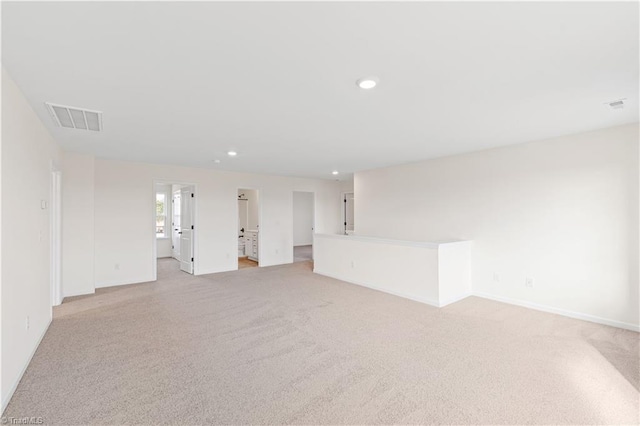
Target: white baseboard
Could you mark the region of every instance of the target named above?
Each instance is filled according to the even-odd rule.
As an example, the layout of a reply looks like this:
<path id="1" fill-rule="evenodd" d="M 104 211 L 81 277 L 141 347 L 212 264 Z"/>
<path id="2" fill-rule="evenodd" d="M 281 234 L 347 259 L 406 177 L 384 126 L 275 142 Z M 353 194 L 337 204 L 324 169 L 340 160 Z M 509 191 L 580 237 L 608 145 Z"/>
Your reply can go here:
<path id="1" fill-rule="evenodd" d="M 455 303 L 464 299 L 472 295 L 472 293 L 468 293 L 461 295 L 462 296 L 455 297 L 443 302 L 440 302 L 439 307 L 444 307 L 450 304 Z"/>
<path id="2" fill-rule="evenodd" d="M 314 269 L 314 273 L 325 276 L 345 282 L 353 284 L 397 296 L 419 302 L 427 304 L 434 307 L 440 307 L 439 302 L 421 297 L 394 291 L 378 287 L 368 284 L 360 282 L 352 281 L 348 281 L 342 278 L 333 275 L 318 271 Z"/>
<path id="3" fill-rule="evenodd" d="M 99 288 L 119 286 L 126 285 L 144 283 L 149 282 L 153 282 L 154 280 L 147 277 L 144 278 L 140 278 L 132 280 L 119 281 L 119 280 L 106 281 L 96 282 L 95 289 Z"/>
<path id="4" fill-rule="evenodd" d="M 52 321 L 52 318 L 50 318 L 47 324 L 28 358 L 21 371 L 17 378 L 11 387 L 7 395 L 4 395 L 2 401 L 2 409 L 0 410 L 0 414 L 4 413 L 5 410 L 17 388 L 23 376 L 31 361 L 42 341 Z"/>
<path id="5" fill-rule="evenodd" d="M 239 269 L 235 266 L 230 267 L 220 268 L 213 268 L 198 270 L 197 273 L 194 273 L 195 276 L 205 275 L 217 273 L 235 271 Z"/>
<path id="6" fill-rule="evenodd" d="M 472 295 L 483 298 L 536 310 L 544 312 L 556 314 L 572 318 L 610 326 L 638 332 L 640 332 L 640 326 L 634 324 L 603 318 L 596 316 L 573 311 L 566 310 L 516 299 L 512 299 L 481 292 L 472 292 Z"/>
<path id="7" fill-rule="evenodd" d="M 427 299 L 370 285 L 365 283 L 352 281 L 347 281 L 339 277 L 326 273 L 314 269 L 314 273 L 357 285 L 423 303 L 436 307 L 443 307 L 462 300 L 471 295 L 500 302 L 563 316 L 595 323 L 638 332 L 640 332 L 640 325 L 604 318 L 592 315 L 553 307 L 516 299 L 512 299 L 476 291 L 442 302 Z"/>
<path id="8" fill-rule="evenodd" d="M 95 289 L 92 290 L 94 291 L 86 292 L 81 292 L 77 293 L 65 294 L 63 296 L 63 302 L 65 298 L 71 297 L 88 295 L 95 294 Z"/>

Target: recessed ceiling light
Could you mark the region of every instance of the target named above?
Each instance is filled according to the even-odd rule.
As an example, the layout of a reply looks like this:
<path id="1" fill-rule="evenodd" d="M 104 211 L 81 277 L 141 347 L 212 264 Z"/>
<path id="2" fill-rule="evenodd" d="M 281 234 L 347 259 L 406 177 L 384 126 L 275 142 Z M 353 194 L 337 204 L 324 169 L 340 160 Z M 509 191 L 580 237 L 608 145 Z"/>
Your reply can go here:
<path id="1" fill-rule="evenodd" d="M 340 173 L 336 170 L 335 170 L 333 171 L 332 172 L 333 175 L 337 175 Z"/>
<path id="2" fill-rule="evenodd" d="M 233 151 L 229 151 L 227 152 L 228 156 L 234 157 L 237 156 L 237 152 Z"/>
<path id="3" fill-rule="evenodd" d="M 219 159 L 215 159 L 214 162 L 215 163 L 217 164 L 221 162 Z"/>
<path id="4" fill-rule="evenodd" d="M 378 79 L 374 77 L 365 77 L 358 79 L 356 83 L 361 88 L 366 90 L 374 88 L 377 84 L 378 83 Z"/>

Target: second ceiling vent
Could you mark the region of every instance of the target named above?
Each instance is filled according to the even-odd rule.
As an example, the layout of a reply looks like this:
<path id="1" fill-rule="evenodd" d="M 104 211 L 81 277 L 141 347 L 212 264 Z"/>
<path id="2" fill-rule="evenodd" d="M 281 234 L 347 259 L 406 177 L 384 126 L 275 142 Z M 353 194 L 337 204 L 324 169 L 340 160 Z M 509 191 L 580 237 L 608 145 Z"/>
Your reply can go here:
<path id="1" fill-rule="evenodd" d="M 80 108 L 61 105 L 46 102 L 46 105 L 56 124 L 61 127 L 84 130 L 98 131 L 102 131 L 102 112 Z"/>
<path id="2" fill-rule="evenodd" d="M 625 106 L 626 97 L 618 100 L 605 103 L 611 108 L 609 109 L 623 109 Z"/>

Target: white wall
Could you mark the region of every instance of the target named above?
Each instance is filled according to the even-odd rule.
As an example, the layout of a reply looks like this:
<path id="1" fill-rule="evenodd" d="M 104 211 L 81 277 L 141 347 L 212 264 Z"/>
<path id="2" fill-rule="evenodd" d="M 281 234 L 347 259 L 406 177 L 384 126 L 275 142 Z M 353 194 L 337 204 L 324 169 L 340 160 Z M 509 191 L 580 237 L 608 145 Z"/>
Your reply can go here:
<path id="1" fill-rule="evenodd" d="M 293 245 L 296 246 L 310 245 L 313 243 L 314 211 L 314 194 L 309 192 L 293 192 Z"/>
<path id="2" fill-rule="evenodd" d="M 171 206 L 172 198 L 172 184 L 158 184 L 156 187 L 156 192 L 164 193 L 166 198 L 166 216 L 167 214 L 166 223 L 166 237 L 156 239 L 156 243 L 157 247 L 156 252 L 157 258 L 164 258 L 172 256 L 172 225 L 171 227 L 172 219 L 172 210 Z"/>
<path id="3" fill-rule="evenodd" d="M 342 181 L 340 181 L 341 189 L 342 192 L 353 192 L 354 190 L 354 177 L 353 175 L 348 178 Z"/>
<path id="4" fill-rule="evenodd" d="M 46 330 L 51 320 L 50 261 L 50 239 L 49 208 L 42 208 L 42 202 L 49 204 L 52 162 L 60 168 L 61 152 L 7 72 L 2 68 L 2 178 L 1 182 L 2 208 L 1 218 L 2 238 L 1 279 L 2 283 L 1 306 L 1 363 L 0 394 L 3 411 Z M 27 315 L 29 319 L 29 328 L 25 327 Z"/>
<path id="5" fill-rule="evenodd" d="M 2 305 L 3 296 L 2 285 L 2 262 L 0 258 L 0 414 L 1 416 L 6 406 L 5 399 L 8 401 L 8 396 L 5 396 L 2 386 L 4 374 L 3 373 L 3 353 L 1 349 L 3 340 L 2 323 L 3 325 L 2 318 L 3 314 Z M 0 136 L 0 256 L 2 252 L 2 198 L 1 194 L 2 188 L 2 149 L 1 144 L 4 134 L 2 131 L 2 117 L 0 117 Z M 2 74 L 2 84 L 0 84 L 0 95 L 2 98 L 2 105 L 5 105 L 4 95 L 2 96 L 2 88 L 4 84 L 5 77 L 4 76 L 5 71 L 2 67 L 0 71 Z M 2 109 L 0 106 L 0 112 Z"/>
<path id="6" fill-rule="evenodd" d="M 617 325 L 638 327 L 638 283 L 638 128 L 636 124 L 406 165 L 357 173 L 355 177 L 355 225 L 357 234 L 402 239 L 433 241 L 444 239 L 473 240 L 472 279 L 474 292 L 498 298 L 606 320 Z M 526 276 L 535 278 L 534 288 L 525 287 Z"/>
<path id="7" fill-rule="evenodd" d="M 94 283 L 94 158 L 90 155 L 73 153 L 65 153 L 63 161 L 62 175 L 62 292 L 64 297 L 93 293 L 95 291 Z"/>
<path id="8" fill-rule="evenodd" d="M 261 204 L 260 241 L 260 253 L 261 267 L 292 262 L 293 227 L 292 222 L 292 195 L 295 190 L 316 192 L 316 225 L 321 232 L 334 233 L 340 231 L 339 184 L 335 181 L 213 171 L 209 169 L 201 169 L 96 159 L 95 164 L 95 271 L 96 287 L 116 285 L 153 280 L 153 231 L 152 224 L 153 200 L 152 193 L 154 180 L 169 182 L 192 183 L 196 185 L 196 208 L 195 273 L 200 274 L 237 269 L 237 189 L 242 188 L 254 188 L 258 190 Z M 123 208 L 128 214 L 122 214 Z"/>

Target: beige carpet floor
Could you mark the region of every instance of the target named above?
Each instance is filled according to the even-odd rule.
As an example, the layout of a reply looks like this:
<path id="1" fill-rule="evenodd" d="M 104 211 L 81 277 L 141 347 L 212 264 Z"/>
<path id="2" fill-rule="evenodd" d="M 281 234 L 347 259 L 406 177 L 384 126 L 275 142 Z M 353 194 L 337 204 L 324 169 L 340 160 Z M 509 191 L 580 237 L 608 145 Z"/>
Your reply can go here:
<path id="1" fill-rule="evenodd" d="M 4 415 L 13 417 L 42 416 L 47 424 L 530 424 L 637 424 L 639 420 L 639 334 L 472 297 L 440 309 L 313 274 L 309 262 L 196 277 L 179 272 L 173 260 L 159 262 L 159 281 L 102 290 L 93 296 L 73 299 L 56 308 L 54 320 Z"/>

